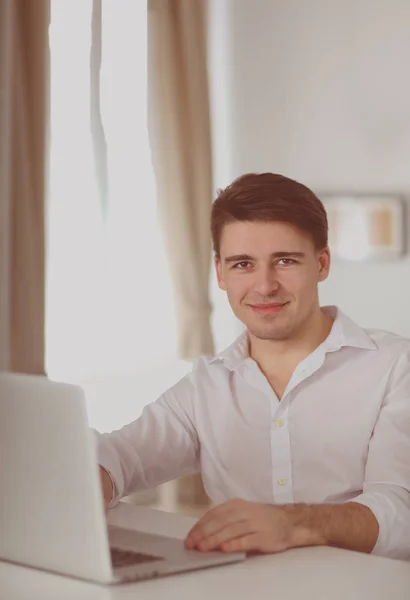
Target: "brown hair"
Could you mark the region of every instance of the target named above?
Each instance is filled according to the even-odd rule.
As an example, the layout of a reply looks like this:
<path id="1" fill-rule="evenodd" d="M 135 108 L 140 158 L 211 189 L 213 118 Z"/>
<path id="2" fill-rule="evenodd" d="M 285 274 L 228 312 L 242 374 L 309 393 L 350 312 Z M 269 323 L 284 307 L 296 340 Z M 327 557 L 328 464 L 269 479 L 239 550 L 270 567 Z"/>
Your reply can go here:
<path id="1" fill-rule="evenodd" d="M 221 236 L 224 226 L 234 221 L 279 221 L 291 224 L 310 235 L 317 249 L 320 250 L 326 247 L 328 242 L 328 225 L 326 211 L 321 201 L 309 188 L 296 181 L 281 175 L 272 173 L 257 174 L 251 173 L 241 176 L 223 190 L 219 190 L 212 208 L 211 223 L 211 229 L 214 252 L 219 258 Z"/>

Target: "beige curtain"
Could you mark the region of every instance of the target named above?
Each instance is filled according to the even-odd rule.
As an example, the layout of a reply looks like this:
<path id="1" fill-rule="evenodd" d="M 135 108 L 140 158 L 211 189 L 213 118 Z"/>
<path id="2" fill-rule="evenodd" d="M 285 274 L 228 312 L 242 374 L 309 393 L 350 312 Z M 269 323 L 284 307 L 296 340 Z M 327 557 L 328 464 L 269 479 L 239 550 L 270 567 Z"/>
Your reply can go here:
<path id="1" fill-rule="evenodd" d="M 212 201 L 212 166 L 206 47 L 206 3 L 202 0 L 148 0 L 148 79 L 149 85 L 148 102 L 150 137 L 157 188 L 160 220 L 165 234 L 165 243 L 174 290 L 177 313 L 179 356 L 184 359 L 192 359 L 201 354 L 213 354 L 213 343 L 210 322 L 209 279 L 211 255 L 211 241 L 209 224 Z"/>
<path id="2" fill-rule="evenodd" d="M 178 355 L 184 359 L 192 359 L 202 354 L 213 354 L 213 342 L 210 323 L 211 307 L 209 299 L 209 283 L 211 254 L 210 217 L 213 197 L 210 116 L 208 92 L 206 26 L 206 0 L 148 0 L 148 108 L 151 150 L 156 179 L 159 214 L 164 233 L 168 260 L 174 291 L 178 328 Z M 188 476 L 178 480 L 176 490 L 177 502 L 190 505 L 206 505 L 208 501 L 200 476 Z"/>
<path id="3" fill-rule="evenodd" d="M 48 44 L 49 0 L 1 0 L 0 5 L 0 158 L 0 370 L 44 374 L 44 321 L 45 276 L 44 243 L 44 208 L 47 134 L 46 129 L 48 106 Z"/>

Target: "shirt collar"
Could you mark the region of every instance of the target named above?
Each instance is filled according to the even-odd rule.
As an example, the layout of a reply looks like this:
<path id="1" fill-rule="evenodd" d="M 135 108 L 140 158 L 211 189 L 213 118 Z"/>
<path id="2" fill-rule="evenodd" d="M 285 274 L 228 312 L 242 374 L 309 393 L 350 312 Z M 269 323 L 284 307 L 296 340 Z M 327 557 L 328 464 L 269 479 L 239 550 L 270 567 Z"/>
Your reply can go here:
<path id="1" fill-rule="evenodd" d="M 332 328 L 328 336 L 321 345 L 325 353 L 336 351 L 344 347 L 354 347 L 363 349 L 374 350 L 378 347 L 366 331 L 349 318 L 339 309 L 335 306 L 327 306 L 322 308 L 324 312 L 332 317 L 334 321 Z M 223 362 L 224 365 L 231 370 L 235 370 L 237 366 L 249 357 L 248 335 L 245 330 L 230 346 L 213 358 L 209 359 L 209 363 L 218 362 Z"/>
<path id="2" fill-rule="evenodd" d="M 323 344 L 325 351 L 334 351 L 344 347 L 354 347 L 363 349 L 376 350 L 377 346 L 368 333 L 343 313 L 341 310 L 334 306 L 327 306 L 322 308 L 323 311 L 334 319 L 334 323 L 330 332 Z"/>

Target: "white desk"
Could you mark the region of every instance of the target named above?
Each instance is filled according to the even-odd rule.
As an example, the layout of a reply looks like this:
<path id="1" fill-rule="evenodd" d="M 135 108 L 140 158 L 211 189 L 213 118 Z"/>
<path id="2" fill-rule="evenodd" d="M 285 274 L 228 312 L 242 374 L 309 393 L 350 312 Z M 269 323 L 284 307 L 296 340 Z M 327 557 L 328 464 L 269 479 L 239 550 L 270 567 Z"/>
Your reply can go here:
<path id="1" fill-rule="evenodd" d="M 150 581 L 112 587 L 105 587 L 0 562 L 0 598 L 6 600 L 126 600 L 130 599 L 157 600 L 215 600 L 224 599 L 247 600 L 251 599 L 310 600 L 410 600 L 410 563 L 385 559 L 329 548 L 304 548 L 276 555 L 251 558 L 242 563 Z M 130 526 L 130 518 L 137 529 L 183 538 L 193 523 L 193 519 L 120 503 L 109 515 L 109 523 Z"/>

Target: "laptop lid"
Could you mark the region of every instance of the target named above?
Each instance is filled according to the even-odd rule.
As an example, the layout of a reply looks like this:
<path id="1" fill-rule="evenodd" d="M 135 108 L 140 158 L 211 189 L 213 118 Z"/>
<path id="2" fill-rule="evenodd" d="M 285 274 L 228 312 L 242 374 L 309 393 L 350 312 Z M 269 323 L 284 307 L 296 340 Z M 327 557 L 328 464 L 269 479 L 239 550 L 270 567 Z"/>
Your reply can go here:
<path id="1" fill-rule="evenodd" d="M 100 485 L 98 468 L 93 436 L 88 424 L 84 394 L 80 387 L 48 381 L 47 377 L 0 373 L 0 559 L 95 581 L 108 582 L 113 578 L 108 542 L 107 528 Z"/>

